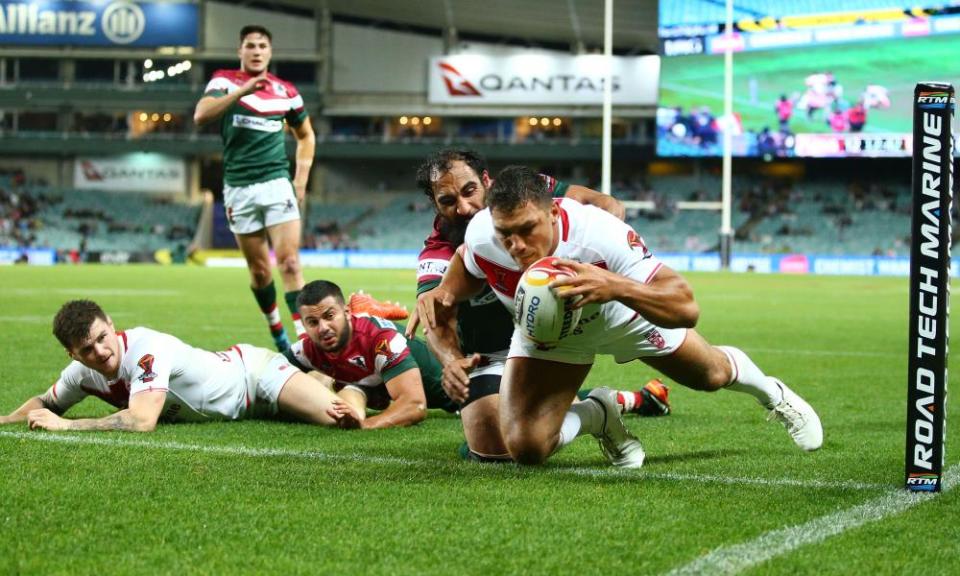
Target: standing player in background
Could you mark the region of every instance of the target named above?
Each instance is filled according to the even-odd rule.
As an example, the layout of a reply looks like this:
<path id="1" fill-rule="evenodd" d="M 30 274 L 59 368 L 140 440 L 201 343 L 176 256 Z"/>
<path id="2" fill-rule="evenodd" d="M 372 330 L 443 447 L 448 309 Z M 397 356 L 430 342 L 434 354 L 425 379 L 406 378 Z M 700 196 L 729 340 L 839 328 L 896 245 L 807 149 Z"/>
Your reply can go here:
<path id="1" fill-rule="evenodd" d="M 779 130 L 783 133 L 787 133 L 790 131 L 789 124 L 793 111 L 793 103 L 784 93 L 777 102 L 775 106 L 775 110 L 779 123 Z"/>
<path id="2" fill-rule="evenodd" d="M 499 397 L 500 381 L 513 327 L 512 317 L 499 303 L 494 293 L 489 289 L 459 305 L 453 323 L 438 326 L 426 332 L 428 343 L 443 366 L 443 383 L 448 395 L 459 403 L 470 458 L 479 461 L 508 459 L 507 451 L 499 432 Z M 485 159 L 473 150 L 452 148 L 442 150 L 431 156 L 418 168 L 417 187 L 429 198 L 437 213 L 433 228 L 420 253 L 418 271 L 418 300 L 436 288 L 456 251 L 463 243 L 467 226 L 474 215 L 484 208 L 486 195 L 492 183 Z M 657 381 L 652 381 L 640 391 L 617 394 L 624 411 L 644 415 L 660 415 L 669 413 L 668 389 Z M 624 218 L 624 206 L 616 199 L 581 186 L 570 185 L 547 176 L 541 176 L 554 197 L 566 196 L 587 204 L 597 205 L 620 219 Z M 417 321 L 414 317 L 410 322 L 406 336 L 411 338 Z M 460 385 L 461 380 L 469 381 L 468 387 Z"/>
<path id="3" fill-rule="evenodd" d="M 577 276 L 553 282 L 555 286 L 565 285 L 564 298 L 581 297 L 574 307 L 589 305 L 574 333 L 554 346 L 539 346 L 514 330 L 501 384 L 500 425 L 502 436 L 513 458 L 523 463 L 540 464 L 583 427 L 594 427 L 606 416 L 600 406 L 587 403 L 573 415 L 567 409 L 591 368 L 596 354 L 612 355 L 619 364 L 638 359 L 687 387 L 705 391 L 726 389 L 749 394 L 769 410 L 769 417 L 785 425 L 795 444 L 805 450 L 816 450 L 822 445 L 822 427 L 815 410 L 782 382 L 764 374 L 742 350 L 728 346 L 712 346 L 694 330 L 700 310 L 685 279 L 659 262 L 631 227 L 596 208 L 565 200 L 553 200 L 541 177 L 527 167 L 511 166 L 500 172 L 487 197 L 487 208 L 471 219 L 462 248 L 454 255 L 440 285 L 418 301 L 418 315 L 432 330 L 457 302 L 463 302 L 488 286 L 512 316 L 516 286 L 523 271 L 540 257 L 557 256 L 559 265 L 573 270 Z M 644 455 L 640 446 L 600 444 L 615 465 L 641 467 Z"/>
<path id="4" fill-rule="evenodd" d="M 292 316 L 298 336 L 304 331 L 296 310 L 296 298 L 304 282 L 299 259 L 301 228 L 299 204 L 303 201 L 314 156 L 315 136 L 301 97 L 293 85 L 268 72 L 272 51 L 272 36 L 264 26 L 250 25 L 240 31 L 240 69 L 215 71 L 196 107 L 194 119 L 198 126 L 219 120 L 224 144 L 224 203 L 230 228 L 247 262 L 254 296 L 266 320 L 278 350 L 282 351 L 290 346 L 277 305 L 277 296 L 272 274 L 269 249 L 272 244 L 285 289 L 285 300 Z M 289 164 L 285 149 L 285 125 L 290 128 L 296 139 L 296 170 L 292 183 L 289 177 Z"/>

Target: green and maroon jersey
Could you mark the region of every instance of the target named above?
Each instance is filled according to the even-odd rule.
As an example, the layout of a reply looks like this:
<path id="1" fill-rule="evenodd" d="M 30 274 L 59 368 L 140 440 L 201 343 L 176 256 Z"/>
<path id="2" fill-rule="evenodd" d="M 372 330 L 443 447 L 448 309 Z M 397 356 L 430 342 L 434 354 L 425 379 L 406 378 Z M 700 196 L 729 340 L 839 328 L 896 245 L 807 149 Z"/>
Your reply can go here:
<path id="1" fill-rule="evenodd" d="M 307 117 L 302 98 L 292 84 L 268 73 L 264 87 L 241 98 L 228 109 L 221 118 L 221 134 L 224 144 L 224 181 L 230 186 L 246 186 L 283 177 L 289 178 L 289 163 L 285 148 L 284 121 L 294 127 L 300 126 Z M 213 75 L 204 92 L 204 96 L 220 97 L 239 89 L 251 76 L 243 70 L 218 70 Z"/>
<path id="2" fill-rule="evenodd" d="M 304 334 L 284 354 L 292 364 L 304 372 L 316 370 L 325 374 L 335 380 L 334 389 L 338 391 L 349 385 L 362 389 L 367 396 L 369 408 L 381 410 L 389 406 L 390 398 L 385 383 L 410 369 L 419 369 L 428 408 L 438 408 L 452 412 L 458 408 L 444 392 L 442 386 L 442 368 L 436 358 L 432 355 L 424 342 L 416 338 L 406 339 L 402 332 L 402 328 L 388 320 L 371 316 L 351 316 L 352 335 L 344 349 L 335 353 L 325 352 Z"/>
<path id="3" fill-rule="evenodd" d="M 458 309 L 458 330 L 462 351 L 466 354 L 475 353 L 491 353 L 508 349 L 513 331 L 513 322 L 511 314 L 499 302 L 494 292 L 485 284 L 483 291 L 469 301 L 461 304 Z M 445 238 L 440 229 L 440 216 L 436 215 L 432 232 L 426 240 L 419 256 L 417 278 L 418 285 L 417 290 L 418 295 L 435 288 L 440 282 L 457 248 Z M 541 174 L 554 198 L 562 198 L 568 190 L 569 185 L 552 177 Z"/>

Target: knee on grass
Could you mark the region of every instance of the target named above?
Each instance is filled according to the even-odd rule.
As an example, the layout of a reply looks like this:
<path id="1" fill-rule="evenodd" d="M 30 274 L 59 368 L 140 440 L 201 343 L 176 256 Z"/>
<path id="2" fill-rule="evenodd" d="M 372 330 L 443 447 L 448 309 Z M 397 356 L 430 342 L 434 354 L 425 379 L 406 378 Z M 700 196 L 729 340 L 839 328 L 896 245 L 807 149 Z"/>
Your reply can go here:
<path id="1" fill-rule="evenodd" d="M 524 465 L 539 465 L 544 463 L 553 451 L 549 441 L 546 437 L 541 437 L 518 430 L 508 432 L 506 436 L 506 445 L 511 458 L 518 463 Z"/>

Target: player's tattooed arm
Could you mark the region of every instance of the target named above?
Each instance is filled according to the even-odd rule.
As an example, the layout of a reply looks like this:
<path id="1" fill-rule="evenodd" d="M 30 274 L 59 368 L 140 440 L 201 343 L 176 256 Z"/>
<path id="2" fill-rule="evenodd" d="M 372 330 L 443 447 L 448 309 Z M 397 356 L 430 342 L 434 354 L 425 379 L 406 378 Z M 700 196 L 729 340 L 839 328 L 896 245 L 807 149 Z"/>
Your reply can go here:
<path id="1" fill-rule="evenodd" d="M 28 421 L 31 429 L 41 429 L 57 431 L 94 431 L 115 430 L 137 432 L 149 432 L 155 429 L 163 408 L 166 394 L 166 390 L 149 390 L 132 395 L 128 408 L 102 418 L 92 419 L 78 419 L 74 420 L 62 418 L 47 409 L 39 409 L 31 411 L 28 415 Z"/>
<path id="2" fill-rule="evenodd" d="M 595 206 L 610 213 L 621 220 L 625 220 L 625 207 L 620 201 L 610 195 L 605 194 L 582 186 L 574 185 L 570 185 L 565 195 L 565 197 L 575 200 L 583 204 Z"/>

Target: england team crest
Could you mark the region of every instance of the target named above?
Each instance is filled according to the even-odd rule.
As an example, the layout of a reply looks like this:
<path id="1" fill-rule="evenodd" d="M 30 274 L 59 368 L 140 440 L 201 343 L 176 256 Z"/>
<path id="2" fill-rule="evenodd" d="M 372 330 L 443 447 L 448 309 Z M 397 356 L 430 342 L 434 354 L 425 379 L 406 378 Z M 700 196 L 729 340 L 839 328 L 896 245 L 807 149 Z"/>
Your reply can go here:
<path id="1" fill-rule="evenodd" d="M 138 361 L 137 365 L 143 372 L 137 377 L 141 382 L 146 383 L 152 382 L 157 376 L 157 374 L 151 370 L 155 359 L 152 354 L 146 354 Z"/>

